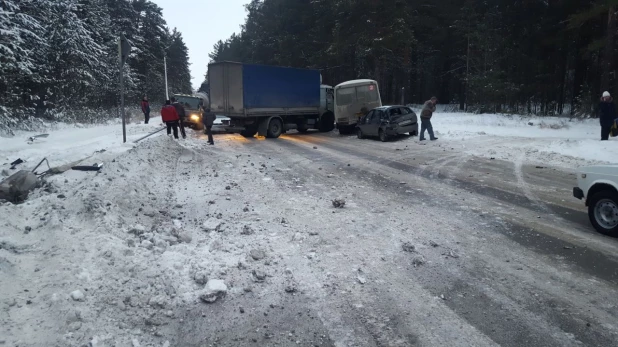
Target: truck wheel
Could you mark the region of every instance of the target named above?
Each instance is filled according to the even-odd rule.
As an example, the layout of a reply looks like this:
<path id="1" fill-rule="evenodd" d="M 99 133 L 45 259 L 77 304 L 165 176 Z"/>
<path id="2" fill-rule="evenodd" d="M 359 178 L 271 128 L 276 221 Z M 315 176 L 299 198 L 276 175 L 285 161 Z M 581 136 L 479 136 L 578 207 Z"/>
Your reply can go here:
<path id="1" fill-rule="evenodd" d="M 334 130 L 335 126 L 335 119 L 333 114 L 331 113 L 327 113 L 322 116 L 320 120 L 319 131 L 322 132 L 330 132 Z"/>
<path id="2" fill-rule="evenodd" d="M 588 200 L 588 210 L 589 218 L 592 224 L 597 231 L 603 234 L 613 236 L 618 236 L 618 194 L 611 191 L 602 191 L 595 194 Z"/>
<path id="3" fill-rule="evenodd" d="M 255 136 L 258 130 L 250 128 L 246 128 L 246 129 L 240 132 L 241 136 L 248 138 L 251 138 Z"/>
<path id="4" fill-rule="evenodd" d="M 283 124 L 280 118 L 274 118 L 270 120 L 267 131 L 267 138 L 277 138 L 282 134 L 283 130 Z"/>

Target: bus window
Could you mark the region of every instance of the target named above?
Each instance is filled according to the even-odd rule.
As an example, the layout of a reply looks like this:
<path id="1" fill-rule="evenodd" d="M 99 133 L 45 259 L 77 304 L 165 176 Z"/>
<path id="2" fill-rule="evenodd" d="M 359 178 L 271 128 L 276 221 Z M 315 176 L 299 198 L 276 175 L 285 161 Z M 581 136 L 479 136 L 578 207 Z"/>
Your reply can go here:
<path id="1" fill-rule="evenodd" d="M 379 96 L 378 95 L 376 86 L 372 84 L 369 85 L 361 86 L 356 87 L 357 97 L 357 101 L 362 102 L 375 102 L 379 100 Z"/>
<path id="2" fill-rule="evenodd" d="M 337 90 L 336 95 L 336 102 L 337 106 L 341 106 L 350 105 L 355 102 L 355 90 L 352 86 L 352 88 L 341 88 Z"/>

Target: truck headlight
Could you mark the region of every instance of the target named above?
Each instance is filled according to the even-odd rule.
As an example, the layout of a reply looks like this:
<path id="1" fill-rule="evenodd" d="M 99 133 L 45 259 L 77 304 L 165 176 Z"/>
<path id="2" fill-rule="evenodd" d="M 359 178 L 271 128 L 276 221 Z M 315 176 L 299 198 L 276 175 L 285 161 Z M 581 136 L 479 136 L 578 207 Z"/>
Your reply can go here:
<path id="1" fill-rule="evenodd" d="M 190 119 L 194 121 L 199 121 L 200 117 L 197 115 L 194 114 L 190 116 Z"/>

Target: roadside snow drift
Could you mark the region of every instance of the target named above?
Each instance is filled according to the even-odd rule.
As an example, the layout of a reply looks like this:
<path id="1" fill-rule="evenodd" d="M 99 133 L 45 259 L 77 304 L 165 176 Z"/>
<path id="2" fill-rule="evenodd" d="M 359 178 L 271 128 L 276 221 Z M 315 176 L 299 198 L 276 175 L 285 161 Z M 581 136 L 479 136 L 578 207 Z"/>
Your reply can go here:
<path id="1" fill-rule="evenodd" d="M 435 112 L 432 120 L 433 126 L 440 141 L 457 147 L 468 154 L 501 159 L 509 159 L 521 157 L 528 161 L 569 168 L 602 162 L 607 163 L 618 163 L 618 138 L 607 141 L 600 141 L 600 127 L 598 121 L 593 119 L 583 120 L 571 120 L 567 118 L 547 117 L 529 117 L 491 114 L 487 115 L 476 115 L 461 113 L 445 113 Z"/>

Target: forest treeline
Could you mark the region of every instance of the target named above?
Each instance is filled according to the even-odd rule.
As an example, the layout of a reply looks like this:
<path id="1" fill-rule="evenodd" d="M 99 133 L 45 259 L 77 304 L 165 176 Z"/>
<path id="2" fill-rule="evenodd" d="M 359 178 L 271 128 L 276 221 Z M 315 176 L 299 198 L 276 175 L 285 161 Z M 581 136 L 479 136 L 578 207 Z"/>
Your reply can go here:
<path id="1" fill-rule="evenodd" d="M 217 43 L 211 56 L 212 62 L 225 60 L 321 69 L 325 84 L 334 84 L 357 78 L 378 79 L 384 103 L 401 103 L 402 87 L 406 103 L 420 103 L 435 94 L 442 103 L 456 103 L 463 109 L 484 112 L 503 112 L 586 115 L 591 113 L 599 99 L 601 91 L 608 90 L 618 96 L 616 76 L 616 12 L 618 0 L 311 0 L 253 0 L 246 7 L 248 15 L 239 33 Z"/>
<path id="2" fill-rule="evenodd" d="M 163 102 L 165 95 L 164 70 L 164 56 L 167 56 L 170 92 L 191 93 L 188 51 L 180 32 L 168 28 L 162 14 L 162 9 L 153 2 L 146 0 L 0 0 L 0 112 L 6 118 L 17 118 L 35 115 L 52 117 L 56 114 L 82 108 L 105 109 L 116 107 L 119 101 L 118 84 L 119 69 L 118 56 L 118 37 L 123 32 L 133 47 L 125 71 L 126 102 L 137 105 L 144 94 L 159 103 Z"/>

